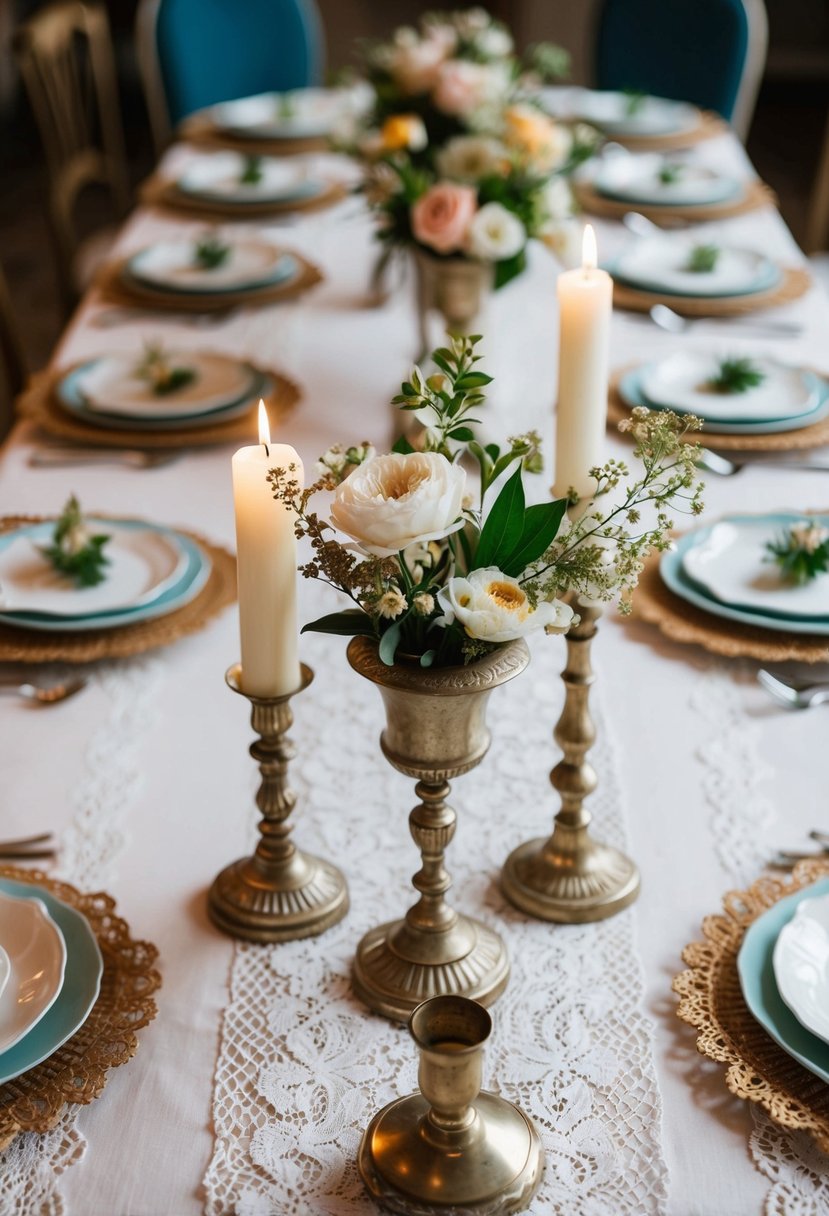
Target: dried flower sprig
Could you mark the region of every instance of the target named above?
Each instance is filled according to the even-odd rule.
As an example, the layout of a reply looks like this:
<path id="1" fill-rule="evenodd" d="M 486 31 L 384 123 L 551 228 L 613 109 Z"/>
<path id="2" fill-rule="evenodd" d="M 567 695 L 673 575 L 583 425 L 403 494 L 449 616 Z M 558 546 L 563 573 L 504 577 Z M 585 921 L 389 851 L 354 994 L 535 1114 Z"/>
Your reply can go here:
<path id="1" fill-rule="evenodd" d="M 815 521 L 805 520 L 791 527 L 776 540 L 767 543 L 766 547 L 771 559 L 779 566 L 785 579 L 797 585 L 804 585 L 829 570 L 829 531 Z"/>
<path id="2" fill-rule="evenodd" d="M 110 539 L 110 535 L 91 532 L 81 511 L 79 502 L 75 495 L 70 495 L 56 523 L 51 544 L 41 550 L 57 571 L 71 579 L 80 587 L 90 587 L 100 584 L 105 578 L 105 568 L 110 562 L 103 549 Z"/>

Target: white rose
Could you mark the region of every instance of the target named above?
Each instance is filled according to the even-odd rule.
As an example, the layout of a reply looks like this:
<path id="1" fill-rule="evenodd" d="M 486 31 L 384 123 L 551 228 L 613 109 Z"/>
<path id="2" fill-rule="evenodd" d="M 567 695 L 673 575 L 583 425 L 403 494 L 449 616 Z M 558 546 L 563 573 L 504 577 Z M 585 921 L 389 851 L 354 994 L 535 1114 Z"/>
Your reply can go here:
<path id="1" fill-rule="evenodd" d="M 489 202 L 479 209 L 471 221 L 468 232 L 468 249 L 473 256 L 485 260 L 498 261 L 512 257 L 520 252 L 524 247 L 527 237 L 526 230 L 520 219 L 498 202 Z"/>
<path id="2" fill-rule="evenodd" d="M 508 153 L 500 142 L 492 138 L 470 135 L 472 136 L 458 136 L 450 140 L 438 153 L 436 159 L 438 171 L 442 177 L 466 183 L 474 183 L 485 177 L 501 173 L 503 166 L 508 163 Z"/>
<path id="3" fill-rule="evenodd" d="M 574 212 L 574 201 L 571 189 L 566 179 L 559 177 L 554 177 L 544 185 L 542 196 L 542 204 L 547 223 L 555 223 L 571 217 Z"/>
<path id="4" fill-rule="evenodd" d="M 437 622 L 448 626 L 457 620 L 463 627 L 468 636 L 493 643 L 512 641 L 538 628 L 544 627 L 550 632 L 566 632 L 572 622 L 574 614 L 569 606 L 558 600 L 539 602 L 534 610 L 518 580 L 506 575 L 495 566 L 471 571 L 467 577 L 453 577 L 438 593 L 438 602 L 445 615 Z"/>
<path id="5" fill-rule="evenodd" d="M 541 234 L 541 239 L 565 269 L 573 269 L 579 267 L 582 263 L 583 224 L 577 218 L 570 218 L 555 224 L 547 224 Z"/>
<path id="6" fill-rule="evenodd" d="M 484 58 L 493 59 L 503 58 L 511 54 L 513 47 L 513 39 L 505 28 L 496 25 L 492 25 L 481 31 L 474 39 L 475 47 Z"/>
<path id="7" fill-rule="evenodd" d="M 339 530 L 352 538 L 367 552 L 382 557 L 391 556 L 418 542 L 441 539 L 463 526 L 461 514 L 466 478 L 464 470 L 438 453 L 415 452 L 410 454 L 392 454 L 376 456 L 357 467 L 337 488 L 331 510 L 331 521 Z"/>
<path id="8" fill-rule="evenodd" d="M 437 38 L 429 38 L 419 41 L 415 37 L 414 41 L 404 40 L 393 48 L 388 61 L 388 70 L 399 88 L 405 95 L 415 95 L 427 92 L 436 84 L 440 67 L 447 55 L 447 45 Z"/>
<path id="9" fill-rule="evenodd" d="M 445 113 L 461 117 L 471 116 L 477 110 L 497 100 L 503 96 L 508 86 L 508 78 L 501 64 L 479 64 L 463 60 L 450 60 L 440 66 L 433 95 L 434 104 Z"/>

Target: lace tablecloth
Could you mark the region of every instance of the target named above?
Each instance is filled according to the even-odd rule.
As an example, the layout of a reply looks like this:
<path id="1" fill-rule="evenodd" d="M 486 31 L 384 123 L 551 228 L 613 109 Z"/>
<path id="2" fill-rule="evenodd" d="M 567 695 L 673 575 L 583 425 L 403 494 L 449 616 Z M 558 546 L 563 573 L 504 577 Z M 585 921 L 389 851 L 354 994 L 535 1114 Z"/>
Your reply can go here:
<path id="1" fill-rule="evenodd" d="M 233 946 L 206 921 L 205 890 L 216 871 L 251 845 L 255 781 L 245 705 L 225 690 L 222 673 L 238 656 L 237 622 L 232 611 L 206 631 L 138 663 L 113 664 L 95 672 L 88 691 L 64 705 L 41 712 L 2 698 L 4 835 L 47 827 L 63 832 L 62 874 L 80 884 L 110 886 L 132 925 L 159 945 L 164 976 L 158 1015 L 130 1065 L 116 1072 L 102 1099 L 70 1117 L 52 1137 L 21 1142 L 0 1164 L 0 1213 L 149 1216 L 369 1213 L 352 1165 L 359 1132 L 378 1105 L 414 1086 L 415 1058 L 404 1031 L 364 1013 L 348 992 L 349 958 L 363 929 L 405 908 L 416 855 L 405 826 L 413 789 L 379 754 L 380 698 L 346 667 L 342 642 L 306 635 L 301 648 L 317 679 L 296 705 L 298 832 L 304 842 L 339 859 L 352 885 L 352 912 L 319 940 L 268 949 Z M 502 904 L 494 878 L 514 843 L 547 830 L 556 806 L 546 777 L 557 756 L 550 736 L 561 699 L 562 642 L 538 638 L 529 672 L 492 696 L 493 748 L 483 765 L 454 785 L 460 827 L 449 857 L 456 902 L 501 928 L 512 954 L 513 979 L 496 1007 L 486 1077 L 538 1119 L 548 1151 L 548 1174 L 533 1211 L 571 1216 L 666 1213 L 670 1216 L 815 1215 L 827 1209 L 822 1160 L 730 1099 L 718 1070 L 695 1055 L 692 1032 L 675 1019 L 670 984 L 682 948 L 729 887 L 754 876 L 775 845 L 796 844 L 819 819 L 826 779 L 823 715 L 783 715 L 755 687 L 752 666 L 721 664 L 608 614 L 595 647 L 598 791 L 592 802 L 603 836 L 628 848 L 642 868 L 643 891 L 635 907 L 605 925 L 563 929 L 529 922 Z M 406 284 L 378 311 L 366 307 L 371 256 L 370 229 L 355 200 L 274 230 L 324 267 L 327 282 L 299 302 L 200 326 L 164 322 L 165 340 L 272 361 L 304 387 L 305 399 L 279 436 L 296 445 L 308 466 L 336 438 L 391 442 L 396 424 L 387 405 L 416 348 L 416 325 Z M 233 538 L 229 450 L 186 454 L 173 466 L 140 473 L 112 468 L 34 471 L 25 464 L 32 436 L 21 427 L 3 454 L 0 511 L 57 511 L 72 489 L 89 505 L 197 528 L 224 544 Z M 496 377 L 484 425 L 493 437 L 537 426 L 549 440 L 555 380 L 555 265 L 536 249 L 528 273 L 494 297 L 485 329 L 486 367 Z M 709 484 L 710 515 L 733 507 L 826 507 L 829 477 L 767 468 Z M 103 350 L 134 351 L 161 332 L 161 323 L 120 319 L 90 300 L 57 353 L 61 364 Z M 804 325 L 803 337 L 773 343 L 780 354 L 828 369 L 829 305 L 815 292 L 784 312 Z M 720 224 L 714 237 L 757 248 L 794 264 L 801 257 L 776 213 L 769 209 Z M 677 343 L 643 319 L 615 316 L 612 352 L 617 363 L 668 351 Z M 742 353 L 768 351 L 770 344 L 723 325 L 682 340 Z M 123 233 L 122 251 L 192 225 L 139 212 Z M 695 156 L 733 169 L 745 164 L 735 140 L 725 138 L 700 146 Z M 609 257 L 624 239 L 617 225 L 598 224 L 600 250 Z M 304 617 L 331 603 L 321 588 L 302 587 Z"/>

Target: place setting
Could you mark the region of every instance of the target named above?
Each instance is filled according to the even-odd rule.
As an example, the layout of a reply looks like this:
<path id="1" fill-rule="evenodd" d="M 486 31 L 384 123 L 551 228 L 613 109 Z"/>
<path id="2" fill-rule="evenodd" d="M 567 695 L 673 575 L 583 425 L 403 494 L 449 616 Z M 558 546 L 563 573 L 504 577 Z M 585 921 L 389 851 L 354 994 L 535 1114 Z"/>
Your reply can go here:
<path id="1" fill-rule="evenodd" d="M 192 215 L 202 215 L 218 220 L 232 220 L 275 217 L 283 214 L 314 210 L 329 206 L 345 198 L 347 190 L 343 183 L 317 170 L 309 163 L 295 159 L 287 160 L 255 153 L 223 151 L 196 156 L 178 176 L 168 176 L 162 169 L 145 183 L 142 189 L 142 199 L 147 205 L 165 207 Z"/>
<path id="2" fill-rule="evenodd" d="M 699 234 L 665 233 L 634 240 L 604 266 L 614 279 L 614 305 L 619 308 L 648 313 L 657 304 L 667 305 L 683 317 L 723 317 L 738 316 L 792 301 L 805 294 L 811 285 L 810 274 L 803 268 L 785 266 L 760 251 Z"/>
<path id="3" fill-rule="evenodd" d="M 282 374 L 249 361 L 213 351 L 168 346 L 159 341 L 148 341 L 140 351 L 100 355 L 35 377 L 17 404 L 20 414 L 34 422 L 41 431 L 69 444 L 116 450 L 132 448 L 160 455 L 194 447 L 230 442 L 248 434 L 255 423 L 259 400 L 264 400 L 275 423 L 287 416 L 301 398 L 298 387 Z M 62 454 L 71 458 L 71 449 Z"/>
<path id="4" fill-rule="evenodd" d="M 689 103 L 651 95 L 635 90 L 599 90 L 584 88 L 574 88 L 567 91 L 563 107 L 572 119 L 589 123 L 609 138 L 633 151 L 666 151 L 688 147 L 723 133 L 726 128 L 720 116 Z M 554 106 L 561 110 L 562 101 L 555 99 Z"/>
<path id="5" fill-rule="evenodd" d="M 595 164 L 587 167 L 574 181 L 574 195 L 584 211 L 608 218 L 623 219 L 632 208 L 658 226 L 667 227 L 712 221 L 742 215 L 763 206 L 775 205 L 775 195 L 760 179 L 731 175 L 682 156 L 654 152 L 633 154 L 615 145 L 613 153 L 607 148 Z"/>
<path id="6" fill-rule="evenodd" d="M 137 654 L 201 629 L 235 599 L 235 560 L 227 551 L 195 534 L 140 519 L 87 513 L 73 494 L 57 519 L 0 518 L 0 662 L 84 662 Z"/>

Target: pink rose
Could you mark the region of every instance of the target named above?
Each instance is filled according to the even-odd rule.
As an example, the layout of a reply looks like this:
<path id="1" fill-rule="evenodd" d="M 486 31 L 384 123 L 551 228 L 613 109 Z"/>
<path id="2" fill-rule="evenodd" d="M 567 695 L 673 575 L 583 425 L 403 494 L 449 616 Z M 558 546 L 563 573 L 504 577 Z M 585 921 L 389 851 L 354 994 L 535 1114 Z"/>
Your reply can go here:
<path id="1" fill-rule="evenodd" d="M 450 60 L 440 67 L 433 98 L 435 105 L 445 113 L 458 116 L 466 116 L 485 105 L 496 101 L 504 91 L 505 81 L 504 73 L 498 65 L 478 64 L 462 60 Z"/>
<path id="2" fill-rule="evenodd" d="M 412 205 L 411 212 L 412 230 L 417 241 L 441 253 L 445 254 L 462 249 L 465 243 L 469 226 L 477 208 L 477 195 L 473 187 L 448 182 L 439 182 L 433 186 Z"/>

